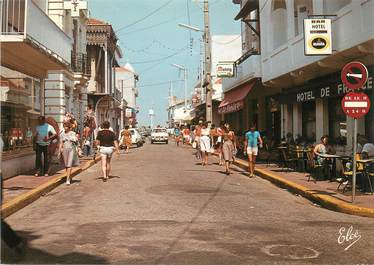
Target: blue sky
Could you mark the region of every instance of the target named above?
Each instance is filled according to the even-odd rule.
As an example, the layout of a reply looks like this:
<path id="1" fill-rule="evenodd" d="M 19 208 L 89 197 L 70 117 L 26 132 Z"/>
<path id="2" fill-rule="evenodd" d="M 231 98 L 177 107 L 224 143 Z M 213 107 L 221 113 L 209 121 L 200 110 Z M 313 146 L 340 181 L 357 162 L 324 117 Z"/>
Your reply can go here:
<path id="1" fill-rule="evenodd" d="M 203 12 L 197 3 L 202 7 L 202 1 L 188 0 L 167 0 L 88 0 L 91 17 L 103 20 L 113 25 L 120 42 L 119 43 L 124 54 L 122 65 L 129 61 L 139 75 L 140 80 L 138 84 L 140 93 L 137 103 L 140 108 L 138 119 L 140 125 L 149 125 L 148 111 L 151 107 L 156 111 L 155 124 L 165 125 L 167 118 L 166 111 L 169 93 L 170 81 L 174 81 L 173 86 L 174 95 L 180 97 L 184 96 L 183 82 L 177 81 L 183 79 L 176 68 L 171 66 L 172 63 L 186 66 L 188 70 L 188 92 L 192 94 L 192 88 L 197 79 L 200 60 L 200 45 L 201 33 L 189 31 L 177 26 L 178 23 L 190 24 L 203 29 Z M 233 4 L 231 0 L 210 0 L 210 22 L 212 35 L 229 34 L 240 34 L 240 23 L 233 19 L 239 11 L 239 6 Z M 166 5 L 155 13 L 138 23 L 134 23 L 143 18 L 163 5 Z"/>

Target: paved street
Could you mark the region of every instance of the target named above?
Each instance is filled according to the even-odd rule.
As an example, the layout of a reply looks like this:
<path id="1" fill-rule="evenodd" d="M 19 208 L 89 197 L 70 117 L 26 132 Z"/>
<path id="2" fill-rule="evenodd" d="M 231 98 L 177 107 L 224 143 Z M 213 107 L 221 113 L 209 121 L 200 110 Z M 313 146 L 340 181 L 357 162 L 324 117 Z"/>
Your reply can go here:
<path id="1" fill-rule="evenodd" d="M 114 159 L 112 177 L 106 184 L 100 179 L 99 164 L 77 176 L 70 187 L 63 185 L 7 219 L 12 226 L 28 239 L 30 247 L 24 263 L 71 263 L 163 264 L 363 264 L 374 263 L 374 238 L 373 219 L 347 215 L 322 209 L 301 197 L 296 196 L 259 178 L 250 179 L 238 168 L 232 176 L 225 176 L 222 169 L 215 164 L 205 167 L 200 166 L 188 147 L 178 148 L 171 142 L 169 145 L 147 145 L 138 149 L 132 149 L 130 154 Z M 338 240 L 340 228 L 348 229 L 351 225 L 361 238 L 346 251 L 343 250 L 357 239 L 339 244 Z M 211 157 L 211 163 L 217 160 Z"/>

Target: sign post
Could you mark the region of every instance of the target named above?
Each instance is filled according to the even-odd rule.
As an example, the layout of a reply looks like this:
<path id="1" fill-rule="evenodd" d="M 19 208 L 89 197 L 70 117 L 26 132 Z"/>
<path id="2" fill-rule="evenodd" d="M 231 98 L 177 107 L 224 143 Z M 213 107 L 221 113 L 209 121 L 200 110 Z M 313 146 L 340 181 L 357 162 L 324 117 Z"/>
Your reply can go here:
<path id="1" fill-rule="evenodd" d="M 368 96 L 364 93 L 356 93 L 350 92 L 343 97 L 342 102 L 342 108 L 345 114 L 353 118 L 354 122 L 353 152 L 352 179 L 352 204 L 355 200 L 356 188 L 356 181 L 357 161 L 356 157 L 357 151 L 357 119 L 362 117 L 368 113 L 370 109 L 370 100 Z M 343 84 L 347 86 L 350 90 L 360 89 L 364 86 L 367 81 L 368 76 L 368 72 L 366 66 L 359 62 L 352 62 L 345 65 L 341 73 L 341 77 Z"/>

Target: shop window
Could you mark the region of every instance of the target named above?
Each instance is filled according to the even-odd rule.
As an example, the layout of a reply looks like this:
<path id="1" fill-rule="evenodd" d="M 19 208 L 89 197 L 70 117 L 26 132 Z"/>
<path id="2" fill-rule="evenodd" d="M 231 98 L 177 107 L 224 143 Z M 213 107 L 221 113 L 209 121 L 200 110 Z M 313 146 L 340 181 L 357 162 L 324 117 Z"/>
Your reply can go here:
<path id="1" fill-rule="evenodd" d="M 294 2 L 295 26 L 295 36 L 299 36 L 298 35 L 303 33 L 303 23 L 304 19 L 308 18 L 308 15 L 312 15 L 313 13 L 313 5 L 312 0 L 295 0 Z"/>
<path id="2" fill-rule="evenodd" d="M 346 116 L 343 111 L 341 107 L 341 98 L 330 98 L 328 101 L 328 107 L 329 129 L 329 134 L 330 142 L 341 145 L 346 145 L 347 141 L 347 121 Z"/>
<path id="3" fill-rule="evenodd" d="M 312 102 L 306 102 L 302 104 L 302 135 L 304 139 L 308 142 L 315 142 L 316 140 L 316 106 L 314 101 L 310 101 Z"/>
<path id="4" fill-rule="evenodd" d="M 272 22 L 273 28 L 273 48 L 275 49 L 281 46 L 287 42 L 288 35 L 287 18 L 287 13 L 286 2 L 283 0 L 273 0 L 272 13 L 272 15 L 271 13 L 273 24 Z"/>
<path id="5" fill-rule="evenodd" d="M 4 142 L 4 151 L 17 152 L 27 149 L 31 150 L 32 144 L 32 136 L 37 124 L 37 118 L 40 113 L 40 80 L 36 79 L 32 77 L 5 67 L 1 66 L 0 70 L 1 74 L 0 78 L 1 90 L 1 135 Z"/>
<path id="6" fill-rule="evenodd" d="M 324 12 L 325 14 L 329 14 L 333 15 L 337 13 L 338 11 L 352 2 L 351 0 L 324 0 Z"/>

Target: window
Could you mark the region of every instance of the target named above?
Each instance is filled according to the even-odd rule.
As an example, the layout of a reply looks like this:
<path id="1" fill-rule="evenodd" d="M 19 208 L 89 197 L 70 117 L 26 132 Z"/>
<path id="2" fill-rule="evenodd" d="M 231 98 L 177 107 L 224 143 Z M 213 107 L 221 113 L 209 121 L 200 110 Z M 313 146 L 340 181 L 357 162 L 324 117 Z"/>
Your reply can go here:
<path id="1" fill-rule="evenodd" d="M 347 123 L 346 116 L 343 111 L 341 107 L 341 98 L 330 98 L 328 101 L 328 108 L 329 130 L 329 137 L 331 142 L 336 144 L 345 145 L 347 141 Z"/>
<path id="2" fill-rule="evenodd" d="M 314 101 L 310 101 L 312 102 L 306 102 L 302 104 L 302 131 L 303 137 L 306 141 L 311 142 L 315 142 L 316 140 L 316 106 Z"/>
<path id="3" fill-rule="evenodd" d="M 341 9 L 347 5 L 351 3 L 351 0 L 324 0 L 324 12 L 325 14 L 329 14 L 333 15 L 335 14 Z"/>
<path id="4" fill-rule="evenodd" d="M 313 14 L 313 5 L 312 0 L 295 0 L 294 2 L 295 26 L 295 36 L 299 36 L 298 35 L 303 33 L 303 20 L 309 17 L 307 16 Z"/>
<path id="5" fill-rule="evenodd" d="M 275 49 L 281 46 L 287 42 L 288 35 L 287 24 L 287 13 L 286 2 L 283 0 L 273 0 L 272 13 L 273 36 L 273 48 Z"/>

